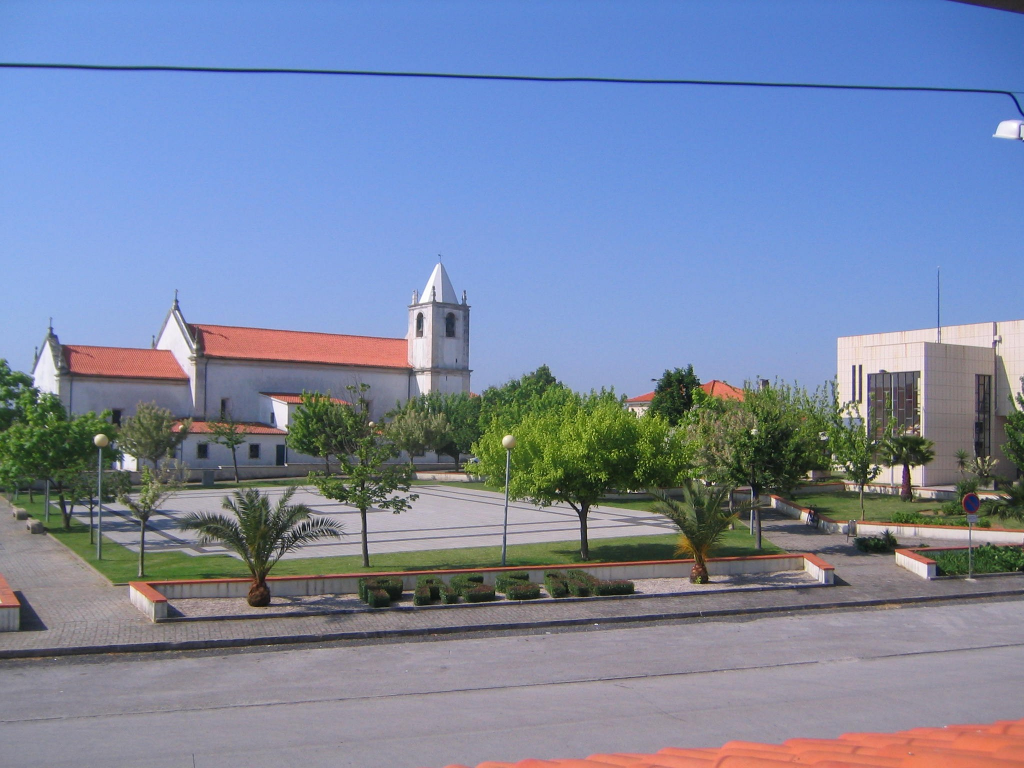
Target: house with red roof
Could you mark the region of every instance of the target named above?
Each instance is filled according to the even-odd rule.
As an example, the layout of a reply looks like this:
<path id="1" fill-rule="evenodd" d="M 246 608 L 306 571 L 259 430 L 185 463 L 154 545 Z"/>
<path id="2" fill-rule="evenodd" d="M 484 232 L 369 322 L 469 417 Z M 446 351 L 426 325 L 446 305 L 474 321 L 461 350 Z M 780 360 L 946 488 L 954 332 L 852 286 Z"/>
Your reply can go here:
<path id="1" fill-rule="evenodd" d="M 281 466 L 312 458 L 291 456 L 285 442 L 288 425 L 306 390 L 344 398 L 350 387 L 366 384 L 371 419 L 379 420 L 386 412 L 416 396 L 430 392 L 457 393 L 470 391 L 469 345 L 469 307 L 464 290 L 460 300 L 441 262 L 436 265 L 422 293 L 414 291 L 407 312 L 407 332 L 404 338 L 357 336 L 331 333 L 230 326 L 188 322 L 176 297 L 151 348 L 125 348 L 61 344 L 51 325 L 36 358 L 33 373 L 37 388 L 57 395 L 71 413 L 110 410 L 115 423 L 134 414 L 139 402 L 154 402 L 180 418 L 193 418 L 192 433 L 184 445 L 182 457 L 190 467 L 202 468 L 230 464 L 229 449 L 210 443 L 208 423 L 228 415 L 241 424 L 248 437 L 248 452 L 242 450 L 240 464 Z"/>
<path id="2" fill-rule="evenodd" d="M 717 380 L 711 380 L 700 387 L 707 395 L 721 399 L 744 401 L 744 390 L 733 386 L 723 381 Z M 656 392 L 652 391 L 626 400 L 626 408 L 638 416 L 645 414 L 649 408 Z"/>

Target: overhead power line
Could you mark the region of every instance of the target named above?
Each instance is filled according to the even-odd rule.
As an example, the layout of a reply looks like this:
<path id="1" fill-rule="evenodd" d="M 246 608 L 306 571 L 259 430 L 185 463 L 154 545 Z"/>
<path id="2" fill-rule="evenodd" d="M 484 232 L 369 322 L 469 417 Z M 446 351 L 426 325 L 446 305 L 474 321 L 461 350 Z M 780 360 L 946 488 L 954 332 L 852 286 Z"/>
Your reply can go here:
<path id="1" fill-rule="evenodd" d="M 573 76 L 546 76 L 390 71 L 288 68 L 211 67 L 159 65 L 120 65 L 0 62 L 0 69 L 58 70 L 102 72 L 144 72 L 257 75 L 289 75 L 454 80 L 501 82 L 630 85 L 672 86 L 702 86 L 900 92 L 969 94 L 1006 96 L 1012 99 L 1019 113 L 1024 117 L 1024 110 L 1014 91 L 994 89 L 923 86 L 897 86 L 850 84 L 688 79 Z"/>

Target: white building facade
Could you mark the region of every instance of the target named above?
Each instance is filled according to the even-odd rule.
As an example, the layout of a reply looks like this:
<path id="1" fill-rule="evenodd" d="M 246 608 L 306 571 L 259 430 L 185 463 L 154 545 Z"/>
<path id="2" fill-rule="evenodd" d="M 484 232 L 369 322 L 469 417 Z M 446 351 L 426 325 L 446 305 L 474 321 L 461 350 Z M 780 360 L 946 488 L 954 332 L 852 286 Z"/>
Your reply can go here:
<path id="1" fill-rule="evenodd" d="M 1024 319 L 845 337 L 837 339 L 839 401 L 855 405 L 870 429 L 882 434 L 895 420 L 897 431 L 915 431 L 934 443 L 935 460 L 911 472 L 914 485 L 941 485 L 954 483 L 961 478 L 956 459 L 957 451 L 965 451 L 971 456 L 991 456 L 999 460 L 997 475 L 1013 478 L 1017 472 L 1002 451 L 1007 417 L 1014 407 L 1013 396 L 1021 391 L 1021 378 L 1024 374 Z M 880 479 L 889 480 L 888 470 Z"/>
<path id="2" fill-rule="evenodd" d="M 188 323 L 176 298 L 151 348 L 120 348 L 61 344 L 51 326 L 36 357 L 33 374 L 38 389 L 56 394 L 71 413 L 111 411 L 114 423 L 133 415 L 139 403 L 151 402 L 195 423 L 181 453 L 188 466 L 199 469 L 231 465 L 230 449 L 212 443 L 208 423 L 227 416 L 242 424 L 249 443 L 238 448 L 239 467 L 279 466 L 319 461 L 310 457 L 292 455 L 285 442 L 289 422 L 304 392 L 319 392 L 344 401 L 351 387 L 370 386 L 366 394 L 371 418 L 378 421 L 389 411 L 413 397 L 430 392 L 470 393 L 469 308 L 464 291 L 460 302 L 443 265 L 437 263 L 421 295 L 415 292 L 408 310 L 408 331 L 405 338 L 375 337 Z"/>

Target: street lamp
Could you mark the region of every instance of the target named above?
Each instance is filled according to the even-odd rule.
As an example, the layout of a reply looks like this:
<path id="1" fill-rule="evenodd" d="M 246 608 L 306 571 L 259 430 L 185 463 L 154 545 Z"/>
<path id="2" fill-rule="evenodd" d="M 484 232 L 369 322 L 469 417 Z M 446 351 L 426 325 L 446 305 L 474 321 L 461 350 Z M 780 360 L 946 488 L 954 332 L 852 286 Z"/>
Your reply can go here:
<path id="1" fill-rule="evenodd" d="M 516 446 L 516 440 L 514 436 L 510 434 L 503 437 L 502 441 L 502 445 L 506 450 L 506 466 L 505 489 L 504 517 L 501 556 L 501 564 L 504 568 L 506 564 L 507 540 L 507 528 L 509 496 L 510 462 L 511 450 Z"/>
<path id="2" fill-rule="evenodd" d="M 1018 119 L 1013 119 L 1000 122 L 993 137 L 1014 140 L 1024 140 L 1024 120 Z"/>
<path id="3" fill-rule="evenodd" d="M 760 532 L 760 522 L 757 507 L 759 499 L 756 497 L 753 476 L 753 472 L 751 472 L 750 492 L 751 496 L 750 523 L 749 525 L 751 534 L 755 536 L 757 549 L 761 549 Z M 754 439 L 758 434 L 758 429 L 755 427 L 750 429 L 749 433 Z M 751 459 L 753 463 L 753 455 Z"/>
<path id="4" fill-rule="evenodd" d="M 97 495 L 97 505 L 98 511 L 96 544 L 97 560 L 102 560 L 102 475 L 103 463 L 102 461 L 103 449 L 109 445 L 109 439 L 107 435 L 100 433 L 95 435 L 93 441 L 98 450 Z"/>

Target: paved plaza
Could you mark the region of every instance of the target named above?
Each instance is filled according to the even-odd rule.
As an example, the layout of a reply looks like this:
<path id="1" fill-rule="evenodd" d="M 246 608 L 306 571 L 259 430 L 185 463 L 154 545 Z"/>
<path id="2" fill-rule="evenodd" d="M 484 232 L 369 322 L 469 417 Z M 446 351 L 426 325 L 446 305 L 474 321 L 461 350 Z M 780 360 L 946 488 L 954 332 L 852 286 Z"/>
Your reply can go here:
<path id="1" fill-rule="evenodd" d="M 409 511 L 397 515 L 385 510 L 372 510 L 368 515 L 368 543 L 372 554 L 501 545 L 505 498 L 499 493 L 450 485 L 420 485 L 411 489 L 419 496 Z M 217 545 L 199 547 L 195 532 L 178 530 L 177 520 L 188 512 L 222 512 L 221 503 L 228 491 L 212 489 L 182 491 L 169 499 L 147 525 L 147 552 L 180 551 L 188 555 L 224 554 L 227 550 Z M 569 506 L 560 504 L 545 508 L 515 501 L 509 503 L 508 545 L 579 539 L 579 518 Z M 291 501 L 308 505 L 316 514 L 331 518 L 343 526 L 346 536 L 312 543 L 285 557 L 298 558 L 359 555 L 361 524 L 358 509 L 322 497 L 312 486 L 299 487 Z M 608 506 L 593 508 L 588 517 L 588 537 L 593 540 L 616 537 L 677 533 L 675 526 L 662 515 Z M 123 505 L 105 505 L 103 535 L 134 551 L 138 551 L 138 524 Z M 283 488 L 261 489 L 275 502 L 285 492 Z M 88 524 L 88 509 L 75 509 L 77 518 Z"/>

